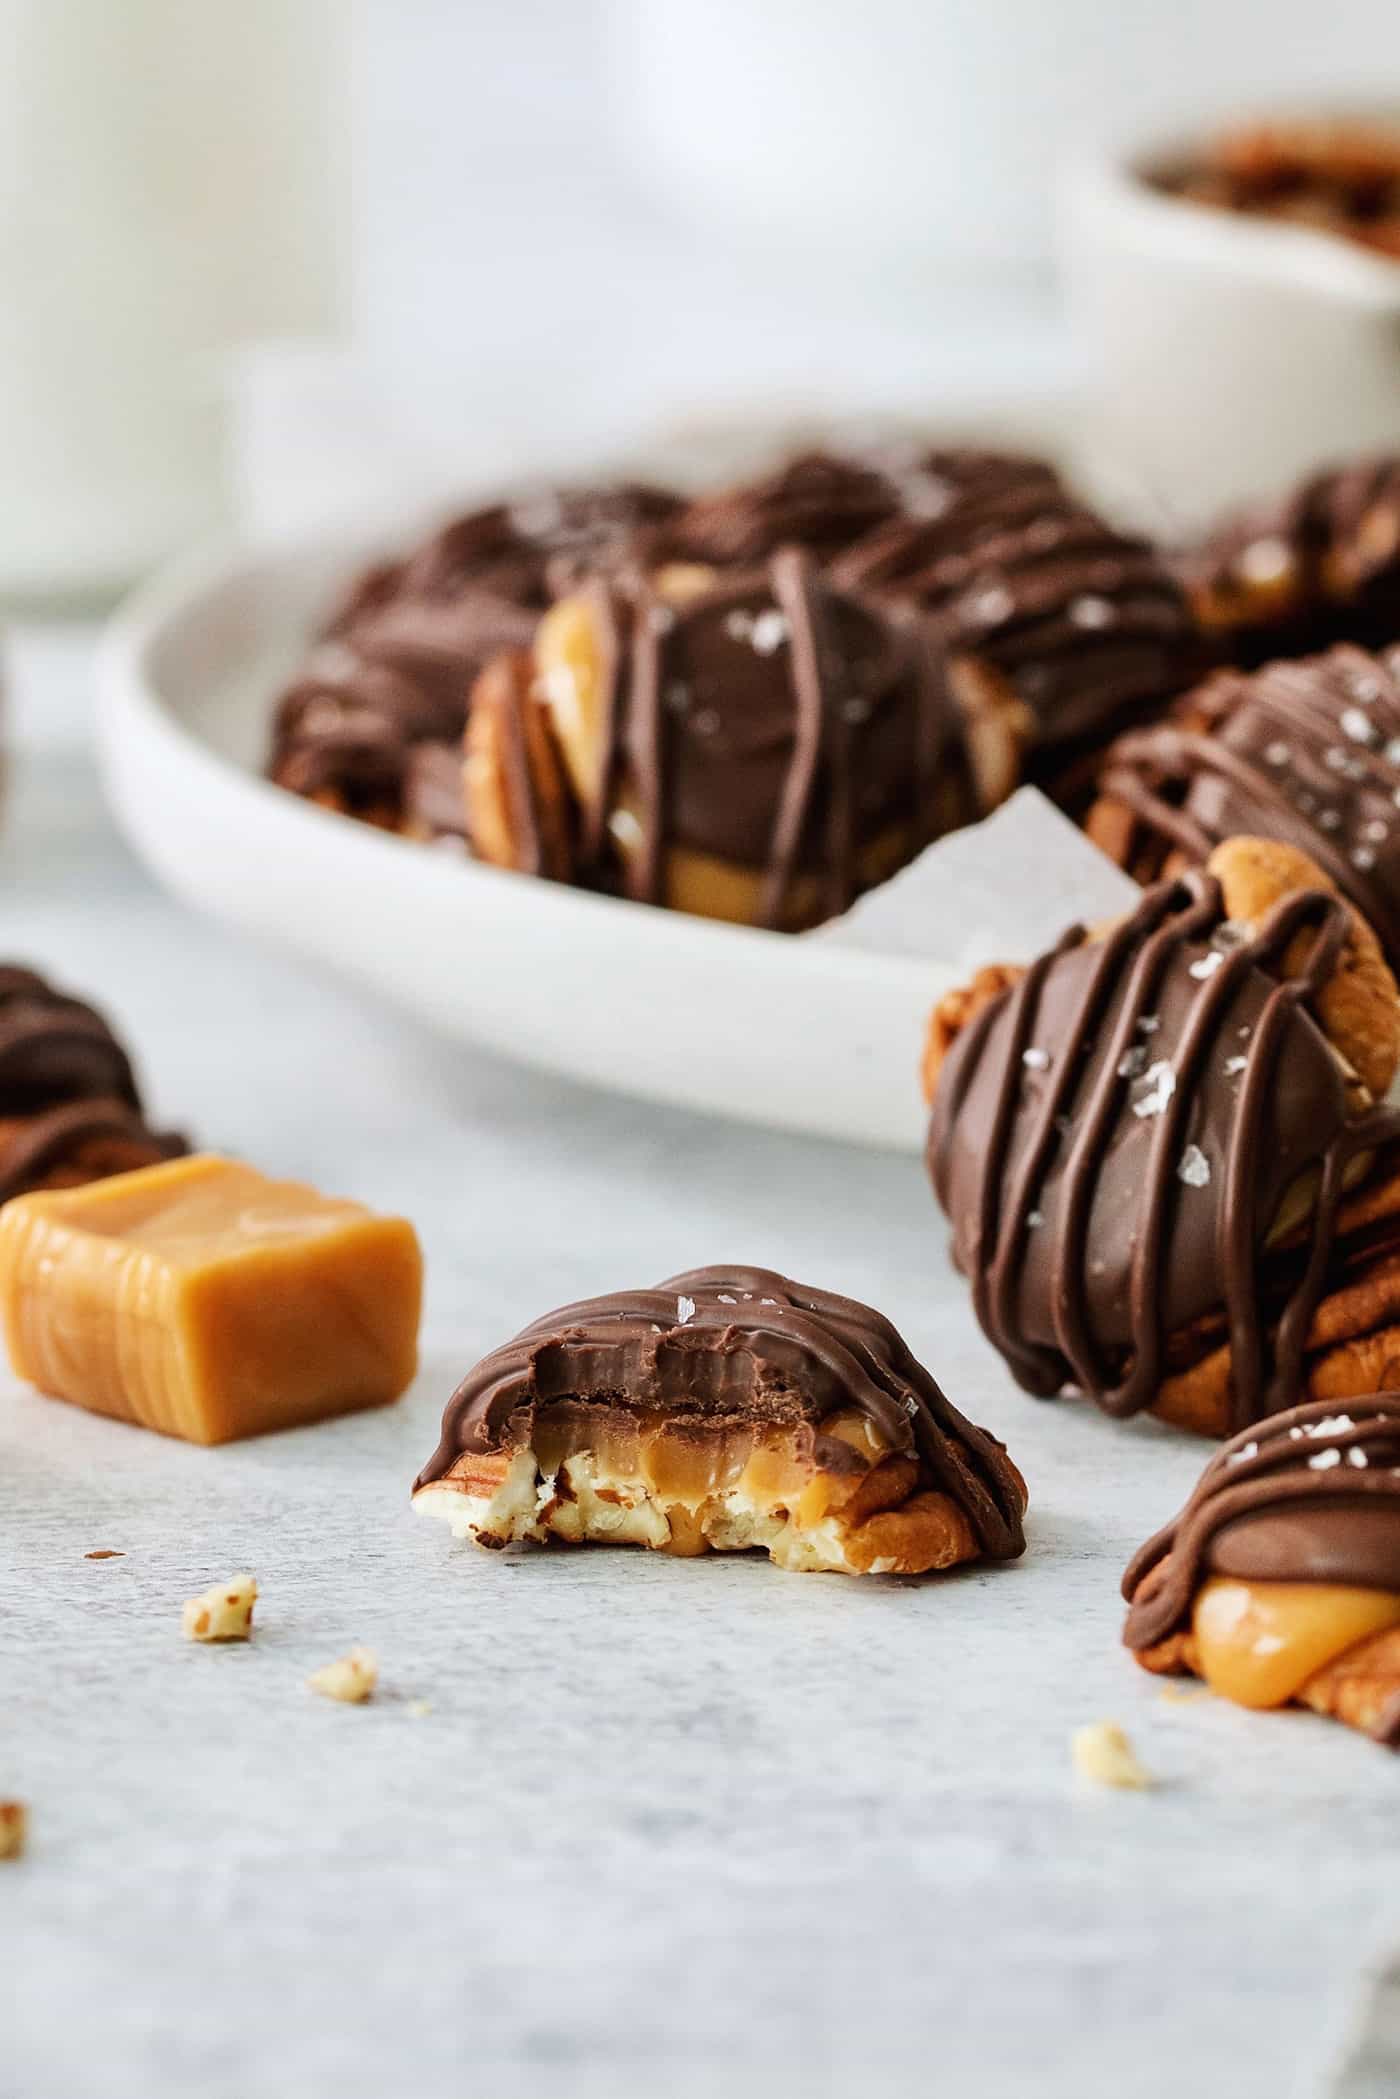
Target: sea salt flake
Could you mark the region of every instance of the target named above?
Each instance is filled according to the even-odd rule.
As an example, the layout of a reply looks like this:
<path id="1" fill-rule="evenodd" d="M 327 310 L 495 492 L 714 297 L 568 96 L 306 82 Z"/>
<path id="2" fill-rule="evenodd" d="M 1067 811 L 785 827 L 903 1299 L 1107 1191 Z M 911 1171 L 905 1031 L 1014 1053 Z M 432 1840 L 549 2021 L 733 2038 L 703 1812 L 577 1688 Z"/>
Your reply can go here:
<path id="1" fill-rule="evenodd" d="M 1391 738 L 1386 742 L 1383 754 L 1387 762 L 1393 765 L 1400 765 L 1400 738 Z"/>
<path id="2" fill-rule="evenodd" d="M 789 637 L 789 624 L 785 615 L 777 608 L 770 608 L 760 613 L 752 623 L 751 644 L 756 653 L 764 656 L 773 655 Z"/>
<path id="3" fill-rule="evenodd" d="M 1106 598 L 1092 594 L 1084 594 L 1072 600 L 1068 608 L 1068 615 L 1072 623 L 1085 630 L 1099 630 L 1111 625 L 1115 616 L 1114 607 Z"/>
<path id="4" fill-rule="evenodd" d="M 679 1323 L 683 1325 L 687 1323 L 694 1317 L 696 1309 L 695 1302 L 687 1296 L 682 1295 L 677 1298 L 677 1311 Z"/>
<path id="5" fill-rule="evenodd" d="M 1146 1068 L 1148 1053 L 1145 1045 L 1133 1045 L 1121 1057 L 1116 1068 L 1117 1076 L 1130 1080 L 1139 1077 Z"/>
<path id="6" fill-rule="evenodd" d="M 1338 746 L 1328 747 L 1324 755 L 1324 761 L 1330 769 L 1339 772 L 1344 771 L 1348 763 L 1348 754 Z"/>
<path id="7" fill-rule="evenodd" d="M 1045 1222 L 1043 1212 L 1038 1209 L 1033 1209 L 1027 1213 L 1025 1220 L 1026 1227 L 1033 1230 L 1041 1228 Z"/>
<path id="8" fill-rule="evenodd" d="M 1206 980 L 1224 964 L 1225 956 L 1218 950 L 1213 949 L 1190 964 L 1188 972 L 1191 977 L 1198 980 Z"/>
<path id="9" fill-rule="evenodd" d="M 698 735 L 709 736 L 717 732 L 721 725 L 721 717 L 717 710 L 709 707 L 698 711 L 692 718 L 692 727 Z"/>
<path id="10" fill-rule="evenodd" d="M 1274 741 L 1265 747 L 1264 757 L 1271 766 L 1280 767 L 1287 763 L 1291 755 L 1290 747 L 1282 741 Z"/>
<path id="11" fill-rule="evenodd" d="M 899 493 L 902 506 L 909 517 L 918 521 L 931 521 L 945 514 L 952 503 L 955 491 L 947 480 L 937 474 L 916 472 L 899 481 Z"/>
<path id="12" fill-rule="evenodd" d="M 1363 871 L 1373 868 L 1376 862 L 1376 855 L 1372 847 L 1365 845 L 1360 845 L 1354 848 L 1350 856 L 1353 865 Z"/>
<path id="13" fill-rule="evenodd" d="M 1359 708 L 1350 708 L 1343 711 L 1340 720 L 1340 725 L 1344 733 L 1353 741 L 1364 743 L 1373 742 L 1376 733 L 1369 717 Z"/>
<path id="14" fill-rule="evenodd" d="M 962 600 L 963 609 L 972 620 L 991 625 L 1006 620 L 1014 611 L 1014 600 L 1010 592 L 1003 587 L 994 585 L 968 595 Z"/>
<path id="15" fill-rule="evenodd" d="M 1379 819 L 1371 819 L 1363 828 L 1363 836 L 1376 843 L 1383 843 L 1388 836 L 1388 827 L 1384 821 Z"/>
<path id="16" fill-rule="evenodd" d="M 1051 1061 L 1050 1053 L 1042 1047 L 1030 1046 L 1022 1052 L 1022 1062 L 1026 1067 L 1037 1070 L 1043 1070 L 1049 1068 Z"/>
<path id="17" fill-rule="evenodd" d="M 1251 926 L 1245 922 L 1226 918 L 1211 935 L 1211 946 L 1227 953 L 1247 943 L 1253 936 Z"/>
<path id="18" fill-rule="evenodd" d="M 1349 1431 L 1355 1428 L 1355 1422 L 1350 1415 L 1343 1413 L 1337 1415 L 1323 1417 L 1316 1422 L 1302 1426 L 1301 1433 L 1309 1439 L 1315 1439 L 1325 1436 Z"/>
<path id="19" fill-rule="evenodd" d="M 1340 1465 L 1342 1460 L 1340 1451 L 1334 1448 L 1317 1453 L 1306 1461 L 1310 1470 L 1321 1471 L 1332 1469 Z"/>
<path id="20" fill-rule="evenodd" d="M 1245 1462 L 1258 1454 L 1259 1447 L 1257 1441 L 1252 1440 L 1236 1451 L 1227 1454 L 1226 1463 L 1232 1466 Z"/>
<path id="21" fill-rule="evenodd" d="M 902 1401 L 903 1409 L 910 1418 L 917 1418 L 919 1410 L 917 1399 L 911 1394 L 905 1394 Z"/>
<path id="22" fill-rule="evenodd" d="M 839 712 L 843 721 L 852 725 L 859 725 L 869 719 L 872 712 L 872 704 L 869 700 L 858 697 L 852 697 L 842 702 Z"/>
<path id="23" fill-rule="evenodd" d="M 738 1300 L 730 1293 L 721 1292 L 716 1294 L 719 1302 L 729 1304 L 735 1304 Z"/>
<path id="24" fill-rule="evenodd" d="M 1161 1024 L 1159 1015 L 1141 1015 L 1136 1022 L 1137 1029 L 1144 1034 L 1153 1034 L 1159 1030 Z"/>
<path id="25" fill-rule="evenodd" d="M 620 807 L 608 817 L 608 831 L 616 843 L 625 849 L 635 848 L 643 842 L 644 834 L 642 824 L 633 811 Z"/>
<path id="26" fill-rule="evenodd" d="M 1148 1067 L 1142 1079 L 1147 1089 L 1132 1105 L 1134 1115 L 1144 1119 L 1157 1116 L 1164 1111 L 1176 1089 L 1176 1076 L 1169 1063 L 1159 1060 Z"/>
<path id="27" fill-rule="evenodd" d="M 1193 1144 L 1187 1146 L 1178 1164 L 1177 1176 L 1185 1185 L 1199 1188 L 1207 1185 L 1212 1177 L 1208 1159 L 1199 1147 Z"/>
<path id="28" fill-rule="evenodd" d="M 1329 832 L 1339 830 L 1341 823 L 1341 819 L 1339 814 L 1335 809 L 1327 808 L 1320 813 L 1318 820 L 1320 827 Z"/>
<path id="29" fill-rule="evenodd" d="M 1350 691 L 1355 698 L 1365 704 L 1370 704 L 1380 697 L 1382 688 L 1378 680 L 1372 673 L 1364 671 L 1351 672 L 1348 682 Z"/>
<path id="30" fill-rule="evenodd" d="M 1286 542 L 1276 537 L 1267 537 L 1250 542 L 1240 552 L 1236 564 L 1239 574 L 1249 582 L 1263 584 L 1278 581 L 1288 573 L 1292 564 L 1291 552 Z"/>
<path id="31" fill-rule="evenodd" d="M 723 623 L 724 631 L 729 638 L 743 643 L 751 640 L 755 626 L 754 615 L 741 608 L 732 611 L 726 615 Z"/>
<path id="32" fill-rule="evenodd" d="M 1247 1069 L 1248 1059 L 1245 1055 L 1234 1055 L 1226 1060 L 1223 1068 L 1226 1076 L 1234 1077 Z"/>
<path id="33" fill-rule="evenodd" d="M 677 714 L 684 714 L 690 706 L 690 689 L 684 681 L 674 680 L 667 685 L 665 693 L 665 704 L 670 711 Z"/>
<path id="34" fill-rule="evenodd" d="M 1369 1458 L 1363 1449 L 1353 1447 L 1346 1453 L 1346 1460 L 1349 1465 L 1357 1469 L 1367 1469 L 1369 1465 Z"/>

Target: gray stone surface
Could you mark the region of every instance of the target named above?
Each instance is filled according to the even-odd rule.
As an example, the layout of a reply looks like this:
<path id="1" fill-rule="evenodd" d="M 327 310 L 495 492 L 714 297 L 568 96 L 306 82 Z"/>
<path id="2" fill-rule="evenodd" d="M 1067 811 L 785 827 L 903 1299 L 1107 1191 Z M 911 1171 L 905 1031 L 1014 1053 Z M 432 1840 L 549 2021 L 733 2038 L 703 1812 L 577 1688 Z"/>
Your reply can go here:
<path id="1" fill-rule="evenodd" d="M 7 2099 L 454 2099 L 465 2092 L 816 2094 L 1275 2099 L 1306 2091 L 1394 1891 L 1397 1764 L 1353 1735 L 1305 1716 L 1256 1719 L 1201 1696 L 1172 1702 L 1117 1649 L 1117 1577 L 1129 1550 L 1177 1504 L 1203 1458 L 1197 1445 L 1019 1396 L 974 1330 L 916 1163 L 733 1128 L 589 1093 L 444 1048 L 323 979 L 191 919 L 156 894 L 108 832 L 86 772 L 50 757 L 21 770 L 0 849 L 0 954 L 31 958 L 108 1004 L 138 1045 L 158 1112 L 258 1164 L 410 1213 L 424 1237 L 430 1276 L 422 1379 L 395 1411 L 217 1452 L 194 1450 L 86 1416 L 0 1380 L 0 1788 L 32 1804 L 30 1855 L 0 1872 L 0 2093 Z M 755 1259 L 871 1299 L 894 1317 L 960 1403 L 1006 1436 L 1032 1484 L 1031 1551 L 1021 1565 L 909 1586 L 782 1575 L 761 1562 L 673 1562 L 620 1553 L 489 1558 L 410 1515 L 406 1493 L 450 1386 L 480 1351 L 550 1304 L 708 1260 Z M 1101 1716 L 1121 1719 L 1161 1783 L 1144 1797 L 1084 1790 L 1070 1775 L 1069 1731 Z M 216 1652 L 180 1640 L 181 1600 L 244 1567 L 263 1587 L 254 1644 Z M 306 1672 L 359 1640 L 381 1654 L 382 1695 L 359 1710 L 308 1695 Z"/>

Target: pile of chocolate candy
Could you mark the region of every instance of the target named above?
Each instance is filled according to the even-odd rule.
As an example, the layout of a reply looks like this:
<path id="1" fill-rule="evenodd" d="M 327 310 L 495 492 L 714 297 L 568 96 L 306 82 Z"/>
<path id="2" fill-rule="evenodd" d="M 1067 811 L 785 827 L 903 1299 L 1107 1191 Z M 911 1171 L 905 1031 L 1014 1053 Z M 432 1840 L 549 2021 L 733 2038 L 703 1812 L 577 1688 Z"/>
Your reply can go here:
<path id="1" fill-rule="evenodd" d="M 1040 785 L 1143 878 L 1202 861 L 1221 838 L 1246 830 L 1302 846 L 1400 945 L 1400 861 L 1390 817 L 1400 818 L 1400 678 L 1387 646 L 1400 641 L 1400 458 L 1321 473 L 1281 502 L 1225 523 L 1200 547 L 1164 549 L 1116 528 L 1040 458 L 894 444 L 876 450 L 806 452 L 751 482 L 694 497 L 625 482 L 497 505 L 453 520 L 413 552 L 359 577 L 278 705 L 268 772 L 280 784 L 325 806 L 503 867 L 736 922 L 797 930 L 835 914 L 938 837 L 985 814 L 1024 780 Z"/>

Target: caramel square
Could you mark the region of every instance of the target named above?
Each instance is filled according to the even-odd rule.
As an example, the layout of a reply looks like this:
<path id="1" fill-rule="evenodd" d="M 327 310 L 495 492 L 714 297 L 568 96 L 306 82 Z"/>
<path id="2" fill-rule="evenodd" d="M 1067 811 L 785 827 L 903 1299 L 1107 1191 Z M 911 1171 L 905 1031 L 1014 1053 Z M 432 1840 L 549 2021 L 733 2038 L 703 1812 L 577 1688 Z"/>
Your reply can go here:
<path id="1" fill-rule="evenodd" d="M 412 1225 L 296 1183 L 275 1181 L 240 1163 L 201 1154 L 74 1188 L 21 1195 L 0 1209 L 0 1298 L 10 1359 L 16 1374 L 53 1396 L 193 1442 L 215 1444 L 391 1402 L 415 1375 L 422 1280 L 421 1252 Z"/>

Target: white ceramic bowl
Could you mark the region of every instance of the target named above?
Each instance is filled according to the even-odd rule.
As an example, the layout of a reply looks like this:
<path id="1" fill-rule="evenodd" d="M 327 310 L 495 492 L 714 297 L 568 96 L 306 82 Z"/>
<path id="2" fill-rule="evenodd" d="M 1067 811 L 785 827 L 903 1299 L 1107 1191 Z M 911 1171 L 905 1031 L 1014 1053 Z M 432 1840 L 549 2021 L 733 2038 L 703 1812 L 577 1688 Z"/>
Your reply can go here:
<path id="1" fill-rule="evenodd" d="M 1183 156 L 1179 139 L 1120 156 L 1095 155 L 1068 170 L 1062 197 L 1062 249 L 1072 313 L 1090 363 L 1085 432 L 1092 462 L 1104 462 L 1153 497 L 1164 523 L 1193 526 L 1225 506 L 1276 490 L 1327 459 L 1400 444 L 1400 265 L 1336 236 L 1187 202 L 1152 189 L 1141 172 Z"/>
<path id="2" fill-rule="evenodd" d="M 129 838 L 162 881 L 202 910 L 332 964 L 446 1034 L 605 1086 L 775 1125 L 887 1146 L 917 1147 L 924 1126 L 915 1073 L 924 1015 L 953 978 L 949 968 L 713 923 L 496 871 L 324 812 L 259 778 L 272 696 L 316 626 L 336 586 L 365 552 L 340 545 L 291 554 L 220 554 L 189 562 L 139 595 L 112 625 L 99 666 L 99 737 L 109 798 Z"/>

